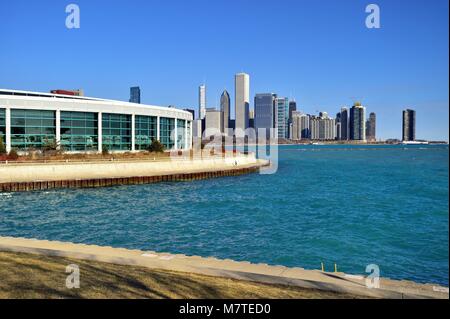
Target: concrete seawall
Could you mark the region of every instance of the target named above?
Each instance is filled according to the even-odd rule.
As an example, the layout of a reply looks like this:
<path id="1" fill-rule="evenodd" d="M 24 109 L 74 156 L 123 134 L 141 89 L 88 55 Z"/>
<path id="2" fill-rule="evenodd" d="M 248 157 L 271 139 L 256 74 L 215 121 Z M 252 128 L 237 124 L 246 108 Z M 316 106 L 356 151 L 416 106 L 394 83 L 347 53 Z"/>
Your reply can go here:
<path id="1" fill-rule="evenodd" d="M 380 278 L 380 288 L 368 288 L 365 283 L 365 278 L 361 276 L 350 275 L 343 273 L 329 273 L 316 270 L 308 270 L 301 268 L 239 262 L 227 259 L 208 258 L 197 256 L 188 256 L 180 254 L 174 254 L 90 245 L 53 241 L 8 237 L 0 237 L 0 251 L 19 252 L 97 261 L 118 264 L 140 266 L 155 269 L 161 269 L 185 272 L 273 284 L 278 284 L 353 294 L 365 297 L 402 299 L 403 298 L 430 298 L 449 299 L 448 288 L 429 284 L 420 284 L 409 281 L 402 281 Z"/>
<path id="2" fill-rule="evenodd" d="M 177 159 L 161 161 L 144 160 L 136 161 L 79 162 L 28 163 L 0 164 L 0 192 L 39 190 L 57 188 L 76 188 L 101 187 L 119 185 L 142 184 L 171 181 L 179 181 L 196 180 L 219 177 L 240 175 L 257 172 L 263 166 L 269 165 L 267 161 L 259 160 L 252 156 L 235 156 L 237 157 L 192 159 Z"/>

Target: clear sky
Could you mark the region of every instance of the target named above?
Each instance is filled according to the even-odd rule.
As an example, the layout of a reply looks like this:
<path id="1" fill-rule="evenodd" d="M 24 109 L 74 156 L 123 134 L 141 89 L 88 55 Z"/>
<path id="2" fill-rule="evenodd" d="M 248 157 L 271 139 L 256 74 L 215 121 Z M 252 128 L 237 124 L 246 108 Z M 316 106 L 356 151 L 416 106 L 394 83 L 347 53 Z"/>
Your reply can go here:
<path id="1" fill-rule="evenodd" d="M 45 91 L 57 88 L 72 89 L 83 88 L 87 96 L 128 100 L 130 86 L 139 85 L 142 91 L 142 103 L 197 108 L 197 86 L 206 80 L 208 107 L 218 106 L 221 92 L 225 87 L 230 92 L 234 106 L 234 74 L 243 71 L 250 74 L 252 108 L 254 93 L 271 92 L 296 99 L 299 110 L 310 113 L 321 110 L 333 115 L 344 105 L 349 106 L 356 100 L 378 115 L 377 138 L 401 138 L 401 110 L 407 107 L 417 110 L 417 138 L 448 140 L 449 106 L 449 33 L 448 0 L 271 0 L 129 0 L 15 1 L 0 1 L 0 88 Z M 381 29 L 367 29 L 365 6 L 371 3 L 377 3 L 381 10 Z M 78 4 L 81 12 L 81 29 L 67 29 L 65 7 L 70 3 Z"/>

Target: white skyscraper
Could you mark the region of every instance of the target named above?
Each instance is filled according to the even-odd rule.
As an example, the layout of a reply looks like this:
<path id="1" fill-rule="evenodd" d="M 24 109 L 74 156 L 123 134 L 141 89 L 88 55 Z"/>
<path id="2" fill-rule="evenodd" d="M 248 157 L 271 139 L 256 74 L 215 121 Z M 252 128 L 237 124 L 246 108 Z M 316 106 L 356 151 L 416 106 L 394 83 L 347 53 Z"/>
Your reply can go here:
<path id="1" fill-rule="evenodd" d="M 204 119 L 206 114 L 206 84 L 205 86 L 204 84 L 199 86 L 199 119 Z"/>
<path id="2" fill-rule="evenodd" d="M 245 73 L 239 73 L 235 75 L 235 128 L 240 129 L 244 131 L 249 127 L 249 94 L 250 96 L 249 87 L 249 75 Z"/>

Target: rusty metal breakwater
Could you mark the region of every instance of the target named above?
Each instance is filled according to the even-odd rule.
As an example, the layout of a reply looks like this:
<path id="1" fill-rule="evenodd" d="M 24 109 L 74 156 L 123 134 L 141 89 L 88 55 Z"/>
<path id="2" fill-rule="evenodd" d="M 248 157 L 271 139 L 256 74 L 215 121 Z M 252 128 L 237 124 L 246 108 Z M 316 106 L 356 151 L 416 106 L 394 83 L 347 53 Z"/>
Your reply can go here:
<path id="1" fill-rule="evenodd" d="M 93 188 L 123 185 L 128 185 L 147 184 L 163 182 L 193 181 L 220 177 L 235 176 L 259 172 L 259 166 L 255 166 L 253 167 L 225 170 L 202 172 L 179 174 L 171 174 L 155 176 L 140 176 L 113 178 L 102 178 L 86 179 L 68 180 L 46 181 L 16 182 L 0 183 L 0 192 L 17 192 L 43 190 L 61 188 Z"/>

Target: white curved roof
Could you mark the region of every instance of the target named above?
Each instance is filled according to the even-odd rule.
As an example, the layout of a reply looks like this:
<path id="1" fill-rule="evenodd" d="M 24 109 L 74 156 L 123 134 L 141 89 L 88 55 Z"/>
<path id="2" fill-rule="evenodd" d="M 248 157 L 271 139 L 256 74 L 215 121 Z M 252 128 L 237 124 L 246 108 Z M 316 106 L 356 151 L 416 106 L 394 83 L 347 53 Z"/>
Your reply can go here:
<path id="1" fill-rule="evenodd" d="M 5 107 L 27 109 L 55 110 L 68 111 L 113 113 L 122 114 L 129 114 L 153 116 L 159 116 L 189 120 L 193 120 L 190 112 L 174 108 L 133 103 L 115 100 L 104 99 L 79 96 L 75 96 L 38 92 L 2 89 L 0 87 L 0 108 Z"/>

